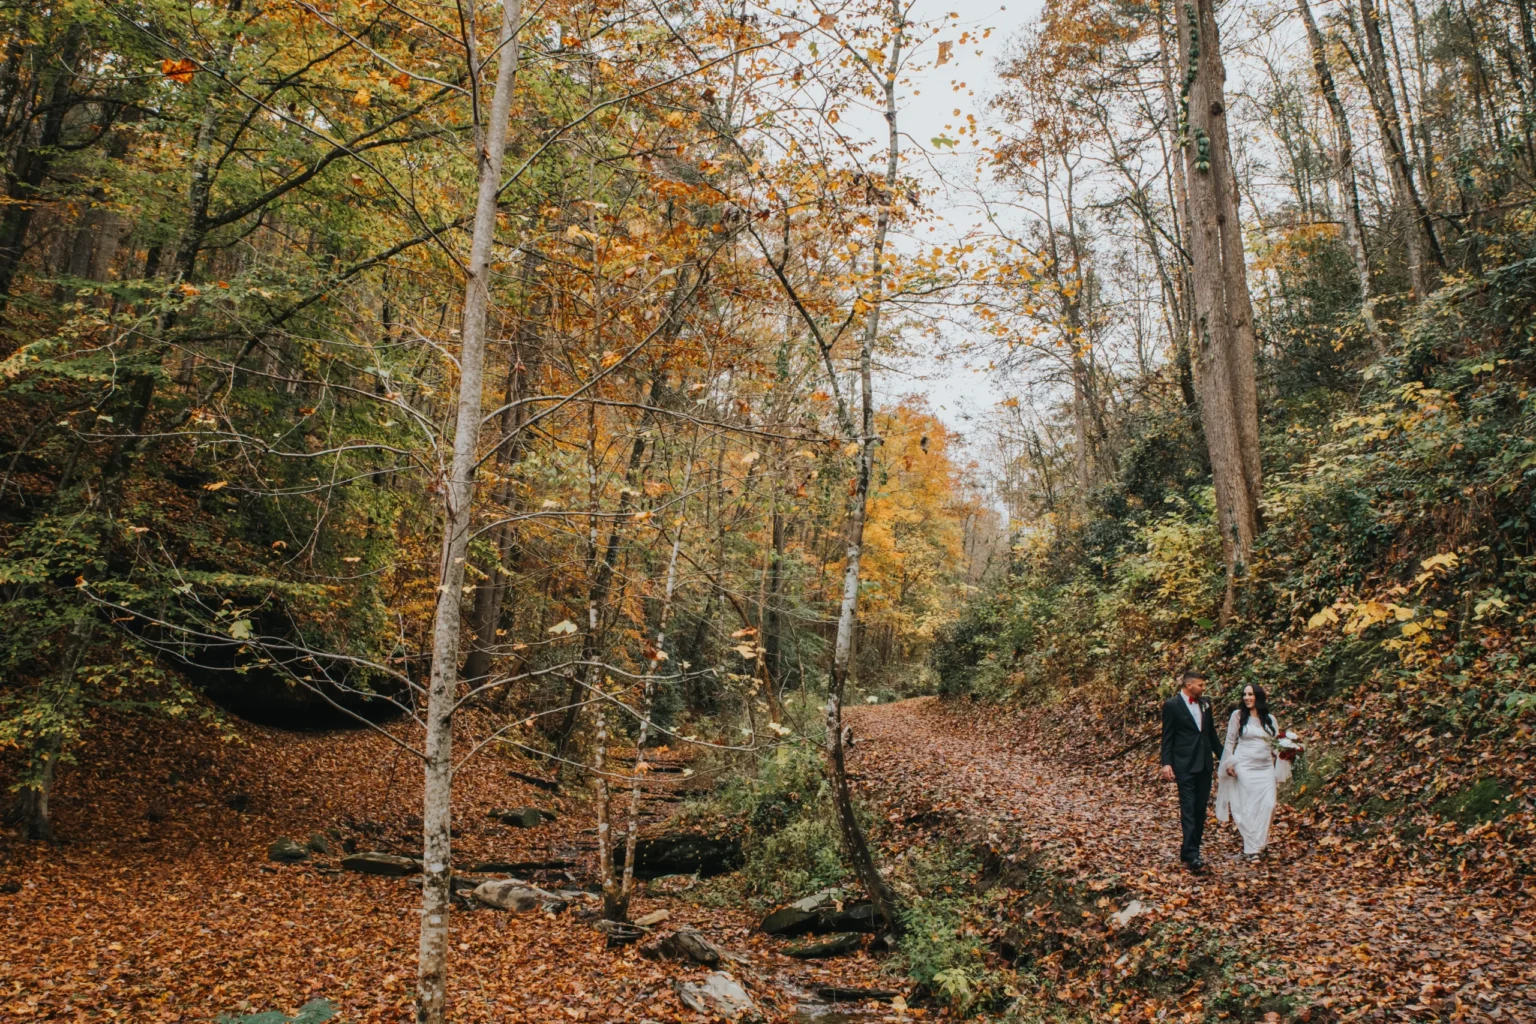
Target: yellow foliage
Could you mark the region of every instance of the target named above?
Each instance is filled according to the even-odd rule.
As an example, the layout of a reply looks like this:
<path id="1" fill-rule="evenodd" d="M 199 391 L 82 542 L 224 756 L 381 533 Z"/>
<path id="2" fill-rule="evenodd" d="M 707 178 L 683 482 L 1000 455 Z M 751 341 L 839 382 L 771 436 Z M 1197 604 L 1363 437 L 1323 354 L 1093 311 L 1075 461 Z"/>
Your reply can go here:
<path id="1" fill-rule="evenodd" d="M 893 628 L 899 648 L 907 650 L 932 638 L 935 629 L 957 614 L 964 586 L 964 521 L 973 510 L 965 501 L 959 470 L 948 457 L 949 431 L 920 402 L 909 400 L 880 415 L 878 429 L 884 441 L 869 502 L 862 567 L 866 587 L 860 602 L 865 620 Z"/>

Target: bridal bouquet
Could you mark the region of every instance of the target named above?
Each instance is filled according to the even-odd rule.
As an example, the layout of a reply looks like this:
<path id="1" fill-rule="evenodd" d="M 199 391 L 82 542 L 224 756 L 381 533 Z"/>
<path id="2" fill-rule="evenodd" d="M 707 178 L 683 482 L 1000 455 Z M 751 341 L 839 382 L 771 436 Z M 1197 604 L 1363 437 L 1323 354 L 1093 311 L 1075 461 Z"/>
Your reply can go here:
<path id="1" fill-rule="evenodd" d="M 1270 739 L 1270 744 L 1277 757 L 1281 760 L 1291 762 L 1304 752 L 1304 748 L 1299 741 L 1299 737 L 1294 731 L 1284 730 L 1277 736 Z"/>

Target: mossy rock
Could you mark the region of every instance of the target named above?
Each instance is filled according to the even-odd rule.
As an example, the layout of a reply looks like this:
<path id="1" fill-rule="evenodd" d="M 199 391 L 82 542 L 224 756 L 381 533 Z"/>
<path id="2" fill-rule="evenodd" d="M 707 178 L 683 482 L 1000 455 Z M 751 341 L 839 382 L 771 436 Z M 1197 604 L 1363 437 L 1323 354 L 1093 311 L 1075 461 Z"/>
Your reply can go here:
<path id="1" fill-rule="evenodd" d="M 862 944 L 863 936 L 859 933 L 848 932 L 831 935 L 824 938 L 787 947 L 784 950 L 785 955 L 798 959 L 820 959 L 850 954 L 858 950 Z"/>
<path id="2" fill-rule="evenodd" d="M 290 838 L 284 837 L 276 840 L 269 846 L 268 851 L 269 860 L 281 863 L 292 863 L 306 860 L 309 856 L 309 851 L 305 846 Z"/>

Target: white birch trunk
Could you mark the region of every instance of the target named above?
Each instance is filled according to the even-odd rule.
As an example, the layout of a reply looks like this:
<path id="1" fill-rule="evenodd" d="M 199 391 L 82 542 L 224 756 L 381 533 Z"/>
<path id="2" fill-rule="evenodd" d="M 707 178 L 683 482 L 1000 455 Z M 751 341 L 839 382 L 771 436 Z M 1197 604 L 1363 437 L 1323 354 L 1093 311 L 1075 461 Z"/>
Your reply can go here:
<path id="1" fill-rule="evenodd" d="M 439 592 L 433 630 L 433 654 L 427 707 L 425 780 L 423 800 L 424 860 L 416 1017 L 418 1024 L 443 1024 L 445 1017 L 450 904 L 452 751 L 452 717 L 456 696 L 466 560 L 471 523 L 482 406 L 490 264 L 517 57 L 515 34 L 521 15 L 521 0 L 504 0 L 496 59 L 498 73 L 478 161 L 478 186 L 461 326 L 460 374 L 451 467 L 445 486 Z M 469 58 L 475 77 L 482 78 L 486 67 L 471 50 Z"/>
<path id="2" fill-rule="evenodd" d="M 877 869 L 855 813 L 846 774 L 841 707 L 854 649 L 864 527 L 876 444 L 872 382 L 872 352 L 878 339 L 885 275 L 883 260 L 893 204 L 898 201 L 897 185 L 899 146 L 895 89 L 905 28 L 900 5 L 891 3 L 891 39 L 888 64 L 881 70 L 888 136 L 888 153 L 872 249 L 872 271 L 864 301 L 869 305 L 859 350 L 860 412 L 857 437 L 851 438 L 858 446 L 858 464 L 847 529 L 845 576 L 826 705 L 826 749 L 834 803 L 845 852 L 889 931 L 900 932 L 897 895 Z"/>

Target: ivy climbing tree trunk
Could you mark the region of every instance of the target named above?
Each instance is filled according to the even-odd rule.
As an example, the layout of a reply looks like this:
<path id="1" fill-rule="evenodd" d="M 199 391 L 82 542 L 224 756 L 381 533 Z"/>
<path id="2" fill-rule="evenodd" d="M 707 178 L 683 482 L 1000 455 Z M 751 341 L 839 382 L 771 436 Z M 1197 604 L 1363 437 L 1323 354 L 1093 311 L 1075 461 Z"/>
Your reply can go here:
<path id="1" fill-rule="evenodd" d="M 1188 195 L 1188 241 L 1192 266 L 1193 334 L 1201 417 L 1210 458 L 1226 566 L 1227 588 L 1222 610 L 1223 622 L 1232 614 L 1237 580 L 1244 574 L 1261 528 L 1261 480 L 1255 363 L 1257 345 L 1243 251 L 1237 180 L 1232 161 L 1224 98 L 1225 73 L 1213 0 L 1191 0 L 1183 4 L 1179 25 L 1183 78 L 1180 106 L 1181 145 L 1184 149 Z"/>
<path id="2" fill-rule="evenodd" d="M 482 414 L 490 266 L 512 94 L 518 56 L 515 35 L 521 16 L 521 0 L 503 0 L 499 43 L 494 56 L 498 70 L 488 119 L 477 133 L 477 191 L 462 314 L 460 364 L 451 464 L 444 490 L 439 585 L 433 627 L 433 648 L 426 720 L 423 814 L 423 901 L 420 928 L 416 1017 L 418 1024 L 442 1024 L 445 1020 L 450 901 L 452 752 L 452 720 L 456 697 L 467 555 L 472 523 L 475 474 Z M 473 25 L 465 32 L 471 74 L 482 82 L 491 59 L 481 60 L 475 50 Z"/>

